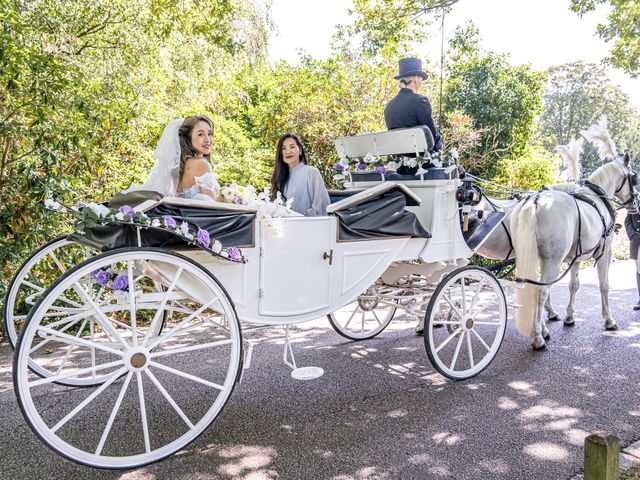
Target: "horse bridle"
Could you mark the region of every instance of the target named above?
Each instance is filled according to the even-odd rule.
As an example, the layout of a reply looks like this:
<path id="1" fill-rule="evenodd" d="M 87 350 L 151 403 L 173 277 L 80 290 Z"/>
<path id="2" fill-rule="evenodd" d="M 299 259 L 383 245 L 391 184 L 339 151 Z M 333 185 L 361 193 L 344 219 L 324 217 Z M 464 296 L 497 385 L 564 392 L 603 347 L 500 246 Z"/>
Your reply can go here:
<path id="1" fill-rule="evenodd" d="M 638 184 L 638 174 L 632 171 L 630 167 L 628 167 L 628 173 L 624 176 L 620 187 L 615 190 L 614 194 L 620 192 L 628 181 L 631 196 L 628 200 L 624 202 L 620 201 L 615 202 L 627 209 L 631 206 L 635 204 L 635 210 L 638 211 L 638 204 L 640 203 L 640 199 L 638 193 L 635 188 Z"/>

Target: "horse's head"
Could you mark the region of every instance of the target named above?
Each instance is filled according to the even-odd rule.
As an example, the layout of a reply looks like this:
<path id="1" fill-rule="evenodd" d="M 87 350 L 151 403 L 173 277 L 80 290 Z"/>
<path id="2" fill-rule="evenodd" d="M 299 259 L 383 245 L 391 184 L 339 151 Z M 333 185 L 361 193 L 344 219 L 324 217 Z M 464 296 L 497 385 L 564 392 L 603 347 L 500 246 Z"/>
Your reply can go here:
<path id="1" fill-rule="evenodd" d="M 623 158 L 616 160 L 622 168 L 623 172 L 620 182 L 615 191 L 614 194 L 627 210 L 632 213 L 637 213 L 640 209 L 640 196 L 635 188 L 638 184 L 638 174 L 633 171 L 631 167 L 630 157 L 628 153 L 626 153 Z"/>

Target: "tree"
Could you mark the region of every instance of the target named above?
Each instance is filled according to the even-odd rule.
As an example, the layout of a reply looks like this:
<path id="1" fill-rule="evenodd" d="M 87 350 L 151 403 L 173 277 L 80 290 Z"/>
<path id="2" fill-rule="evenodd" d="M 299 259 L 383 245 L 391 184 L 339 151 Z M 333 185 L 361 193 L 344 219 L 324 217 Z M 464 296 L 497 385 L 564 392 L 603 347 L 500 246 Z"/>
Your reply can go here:
<path id="1" fill-rule="evenodd" d="M 574 62 L 549 68 L 544 96 L 544 109 L 540 119 L 537 134 L 542 145 L 550 152 L 555 152 L 557 145 L 563 145 L 578 137 L 581 130 L 586 129 L 604 115 L 608 117 L 609 131 L 616 142 L 620 151 L 640 152 L 640 118 L 631 104 L 627 95 L 617 86 L 612 84 L 603 69 L 597 65 L 580 62 Z M 601 161 L 594 149 L 587 148 L 582 158 L 583 170 L 587 175 L 600 165 Z"/>
<path id="2" fill-rule="evenodd" d="M 640 3 L 636 0 L 571 0 L 570 9 L 581 16 L 596 9 L 599 5 L 609 5 L 611 9 L 608 18 L 608 22 L 597 25 L 597 34 L 607 42 L 612 41 L 613 45 L 608 62 L 615 66 L 620 68 L 634 77 L 640 76 Z"/>
<path id="3" fill-rule="evenodd" d="M 533 135 L 535 118 L 541 110 L 544 75 L 531 69 L 529 65 L 521 66 L 514 66 L 509 63 L 507 56 L 484 51 L 481 47 L 479 32 L 472 23 L 463 28 L 458 28 L 450 43 L 446 68 L 446 85 L 443 100 L 445 112 L 461 110 L 474 119 L 475 127 L 481 131 L 481 141 L 472 163 L 480 170 L 487 169 L 491 170 L 495 163 L 495 157 L 516 157 L 524 154 Z"/>

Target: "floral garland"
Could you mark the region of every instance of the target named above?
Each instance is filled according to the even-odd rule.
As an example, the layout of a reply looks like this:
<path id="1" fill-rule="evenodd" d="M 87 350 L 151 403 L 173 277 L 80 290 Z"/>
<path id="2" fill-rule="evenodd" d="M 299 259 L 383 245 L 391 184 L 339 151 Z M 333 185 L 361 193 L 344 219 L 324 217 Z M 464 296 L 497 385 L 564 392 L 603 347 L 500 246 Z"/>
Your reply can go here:
<path id="1" fill-rule="evenodd" d="M 86 204 L 78 201 L 74 207 L 67 207 L 54 200 L 47 198 L 45 202 L 45 207 L 50 210 L 72 214 L 76 220 L 75 225 L 76 231 L 82 234 L 87 229 L 106 223 L 124 223 L 167 230 L 179 235 L 187 240 L 190 244 L 198 246 L 214 254 L 235 262 L 244 262 L 244 257 L 240 249 L 233 247 L 223 247 L 219 241 L 211 238 L 208 231 L 199 227 L 195 234 L 190 232 L 188 222 L 184 221 L 178 225 L 177 221 L 172 216 L 165 216 L 151 219 L 144 213 L 128 205 L 124 205 L 118 209 L 112 209 L 100 204 L 92 202 Z M 105 285 L 111 280 L 119 286 L 122 282 L 118 276 L 111 273 L 108 280 L 103 273 L 101 277 Z M 115 291 L 121 289 L 114 286 Z"/>
<path id="2" fill-rule="evenodd" d="M 428 171 L 422 167 L 425 163 L 430 167 L 442 168 L 444 166 L 450 167 L 455 164 L 459 155 L 456 148 L 452 148 L 447 152 L 427 152 L 421 157 L 376 156 L 370 152 L 363 157 L 351 159 L 344 156 L 337 162 L 333 166 L 337 173 L 333 176 L 334 180 L 342 181 L 343 185 L 347 188 L 351 186 L 349 179 L 352 172 L 375 172 L 385 176 L 390 171 L 395 171 L 402 166 L 413 168 L 418 167 L 416 175 L 421 175 Z"/>

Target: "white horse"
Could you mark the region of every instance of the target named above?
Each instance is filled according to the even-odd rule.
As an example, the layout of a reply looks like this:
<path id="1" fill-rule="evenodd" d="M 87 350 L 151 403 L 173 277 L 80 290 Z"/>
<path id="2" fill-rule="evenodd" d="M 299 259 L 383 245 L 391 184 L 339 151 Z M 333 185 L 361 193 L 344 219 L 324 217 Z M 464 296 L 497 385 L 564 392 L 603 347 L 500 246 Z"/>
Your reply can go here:
<path id="1" fill-rule="evenodd" d="M 569 262 L 571 279 L 569 304 L 571 305 L 578 287 L 579 263 L 592 257 L 596 258 L 602 305 L 602 313 L 607 331 L 617 329 L 617 325 L 610 312 L 608 302 L 608 271 L 611 258 L 611 247 L 615 213 L 610 200 L 615 196 L 631 213 L 637 210 L 633 186 L 638 182 L 631 169 L 629 156 L 625 155 L 624 159 L 616 159 L 598 168 L 577 192 L 588 201 L 580 200 L 570 194 L 554 190 L 544 190 L 532 196 L 525 202 L 519 203 L 512 212 L 510 224 L 515 250 L 517 275 L 528 282 L 524 288 L 517 291 L 517 301 L 523 306 L 516 310 L 516 324 L 520 332 L 531 337 L 533 349 L 542 349 L 550 335 L 540 312 L 549 295 L 549 285 L 559 278 L 562 260 Z M 573 310 L 567 309 L 566 325 L 574 324 Z"/>

